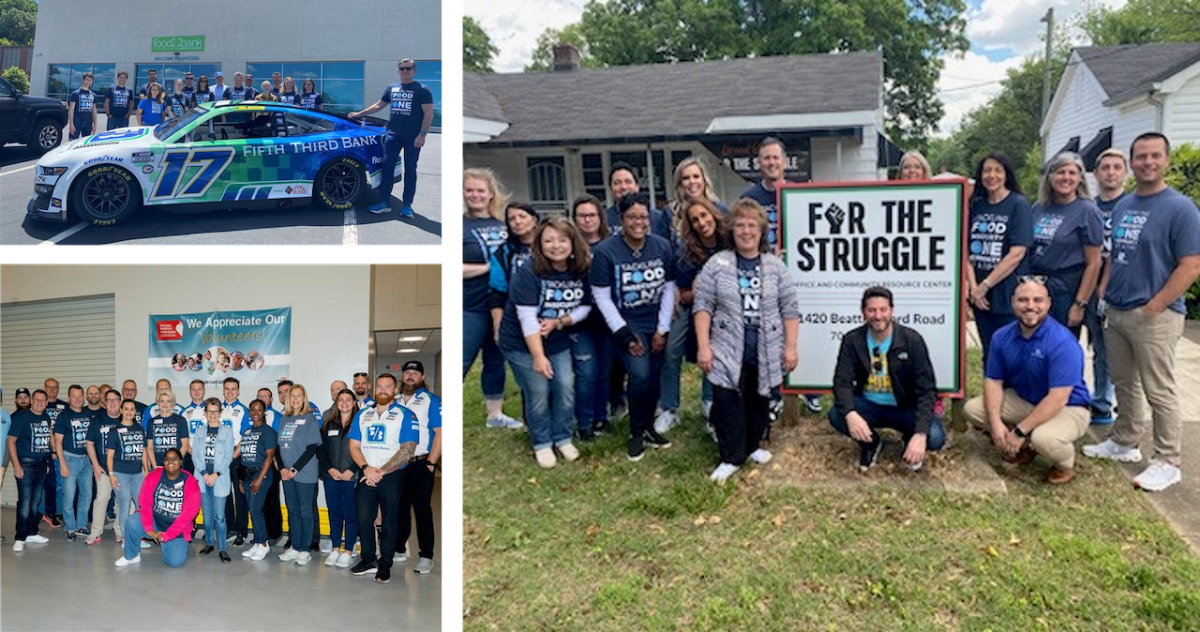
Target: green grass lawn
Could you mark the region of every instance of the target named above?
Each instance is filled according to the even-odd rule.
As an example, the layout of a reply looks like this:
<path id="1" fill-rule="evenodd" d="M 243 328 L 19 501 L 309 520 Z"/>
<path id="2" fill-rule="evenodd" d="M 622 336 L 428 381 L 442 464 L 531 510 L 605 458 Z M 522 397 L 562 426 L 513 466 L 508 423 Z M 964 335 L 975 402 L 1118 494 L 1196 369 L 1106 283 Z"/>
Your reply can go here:
<path id="1" fill-rule="evenodd" d="M 764 484 L 768 472 L 746 467 L 723 487 L 707 480 L 718 456 L 699 416 L 697 370 L 685 364 L 684 422 L 670 434 L 675 446 L 630 464 L 625 456 L 626 421 L 617 422 L 617 431 L 592 444 L 579 444 L 583 458 L 547 471 L 537 468 L 525 433 L 485 429 L 477 366 L 465 381 L 464 460 L 464 625 L 466 629 L 611 630 L 650 629 L 917 630 L 1200 630 L 1200 562 L 1114 466 L 1096 463 L 1070 485 L 1052 488 L 1032 476 L 1007 478 L 1008 494 L 953 494 L 884 483 L 844 487 Z M 520 397 L 510 374 L 506 412 L 520 418 Z M 978 373 L 979 351 L 972 350 L 969 372 Z M 972 396 L 981 390 L 977 376 L 968 386 Z M 806 416 L 799 424 L 827 423 Z"/>

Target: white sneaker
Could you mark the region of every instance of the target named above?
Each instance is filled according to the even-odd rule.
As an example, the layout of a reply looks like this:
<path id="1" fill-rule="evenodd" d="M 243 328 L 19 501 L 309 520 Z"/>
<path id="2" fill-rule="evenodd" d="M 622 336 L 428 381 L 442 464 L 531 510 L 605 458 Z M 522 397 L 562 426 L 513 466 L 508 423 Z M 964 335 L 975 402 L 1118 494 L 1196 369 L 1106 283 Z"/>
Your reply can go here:
<path id="1" fill-rule="evenodd" d="M 292 548 L 288 548 L 284 553 L 278 556 L 278 560 L 286 562 L 296 560 L 300 556 L 300 552 L 299 552 Z"/>
<path id="2" fill-rule="evenodd" d="M 1149 466 L 1142 472 L 1134 478 L 1132 482 L 1135 487 L 1151 492 L 1161 491 L 1181 481 L 1181 471 L 1179 467 L 1163 461 L 1152 459 Z"/>
<path id="3" fill-rule="evenodd" d="M 702 401 L 702 408 L 705 419 L 709 419 L 710 417 L 712 406 L 712 401 Z"/>
<path id="4" fill-rule="evenodd" d="M 120 567 L 126 566 L 140 562 L 140 554 L 131 559 L 127 559 L 123 556 L 115 561 L 115 566 Z"/>
<path id="5" fill-rule="evenodd" d="M 579 458 L 580 454 L 577 448 L 571 443 L 567 443 L 558 447 L 558 449 L 564 459 L 569 462 L 574 461 Z"/>
<path id="6" fill-rule="evenodd" d="M 750 459 L 759 464 L 764 464 L 770 461 L 773 457 L 772 453 L 766 450 L 760 448 L 757 449 L 749 455 Z"/>
<path id="7" fill-rule="evenodd" d="M 322 539 L 320 543 L 319 548 L 322 553 L 329 554 L 332 552 L 332 546 L 331 541 Z"/>
<path id="8" fill-rule="evenodd" d="M 544 449 L 535 450 L 535 457 L 538 465 L 544 469 L 549 469 L 555 467 L 557 461 L 552 448 L 542 448 Z"/>
<path id="9" fill-rule="evenodd" d="M 311 554 L 307 551 L 299 554 L 295 561 L 296 564 L 301 566 L 306 565 L 311 561 Z"/>
<path id="10" fill-rule="evenodd" d="M 264 544 L 260 544 L 252 548 L 252 554 L 249 559 L 253 561 L 262 561 L 270 552 L 270 547 Z"/>
<path id="11" fill-rule="evenodd" d="M 340 559 L 340 551 L 332 551 L 327 557 L 325 561 L 325 565 L 330 567 L 334 567 Z"/>
<path id="12" fill-rule="evenodd" d="M 739 466 L 723 462 L 710 474 L 710 479 L 718 483 L 722 484 L 739 469 Z"/>
<path id="13" fill-rule="evenodd" d="M 44 544 L 49 542 L 49 539 L 44 536 L 37 534 L 27 535 L 26 542 L 29 543 L 33 543 Z"/>
<path id="14" fill-rule="evenodd" d="M 25 542 L 20 540 L 14 542 L 13 547 L 13 552 L 20 552 L 24 551 L 25 547 Z"/>
<path id="15" fill-rule="evenodd" d="M 406 549 L 402 549 L 395 552 L 393 556 L 393 561 L 402 563 L 407 561 L 407 556 Z"/>
<path id="16" fill-rule="evenodd" d="M 1124 446 L 1115 442 L 1111 439 L 1107 439 L 1098 444 L 1088 445 L 1083 446 L 1082 451 L 1084 455 L 1089 457 L 1134 463 L 1142 460 L 1142 454 L 1137 446 Z"/>
<path id="17" fill-rule="evenodd" d="M 254 544 L 242 552 L 242 557 L 247 558 L 251 558 L 259 551 L 260 545 L 258 544 Z"/>
<path id="18" fill-rule="evenodd" d="M 524 428 L 524 424 L 520 421 L 512 418 L 502 413 L 497 417 L 487 419 L 486 424 L 487 428 L 496 428 L 514 430 L 519 430 Z"/>
<path id="19" fill-rule="evenodd" d="M 678 422 L 678 412 L 670 410 L 663 410 L 656 418 L 654 422 L 654 430 L 660 434 L 664 434 L 670 431 Z"/>
<path id="20" fill-rule="evenodd" d="M 349 568 L 351 565 L 353 556 L 350 551 L 345 551 L 340 554 L 337 564 L 337 567 L 342 568 Z"/>
<path id="21" fill-rule="evenodd" d="M 142 549 L 147 549 L 151 548 L 151 544 L 145 540 L 141 540 L 139 545 L 141 550 Z"/>

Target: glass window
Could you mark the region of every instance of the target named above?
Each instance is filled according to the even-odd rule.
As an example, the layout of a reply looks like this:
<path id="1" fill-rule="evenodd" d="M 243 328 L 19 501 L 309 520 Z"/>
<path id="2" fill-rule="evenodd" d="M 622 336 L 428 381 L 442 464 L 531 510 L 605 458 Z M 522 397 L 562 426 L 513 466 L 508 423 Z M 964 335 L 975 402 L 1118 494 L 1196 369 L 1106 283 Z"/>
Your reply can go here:
<path id="1" fill-rule="evenodd" d="M 539 208 L 545 206 L 561 208 L 566 202 L 564 158 L 560 156 L 548 156 L 546 157 L 531 157 L 527 159 L 527 168 L 529 179 L 529 188 L 532 203 Z"/>
<path id="2" fill-rule="evenodd" d="M 327 79 L 364 80 L 364 62 L 345 62 L 343 63 L 322 63 L 323 78 Z"/>
<path id="3" fill-rule="evenodd" d="M 52 98 L 56 98 L 60 100 L 66 100 L 68 93 L 67 87 L 71 71 L 71 66 L 66 64 L 54 64 L 50 66 L 47 83 L 46 95 Z"/>
<path id="4" fill-rule="evenodd" d="M 284 63 L 282 73 L 284 78 L 288 77 L 292 77 L 297 86 L 297 92 L 303 83 L 304 79 L 311 78 L 318 84 L 318 91 L 321 77 L 321 64 L 318 62 L 296 62 L 292 63 Z"/>
<path id="5" fill-rule="evenodd" d="M 290 137 L 302 136 L 312 134 L 322 133 L 334 130 L 337 126 L 336 122 L 334 121 L 319 117 L 289 112 L 286 116 L 286 123 L 287 135 Z"/>
<path id="6" fill-rule="evenodd" d="M 20 51 L 19 49 L 9 49 L 4 52 L 4 58 L 2 66 L 0 68 L 7 69 L 7 68 L 19 65 Z"/>
<path id="7" fill-rule="evenodd" d="M 207 130 L 210 126 L 218 141 L 276 137 L 276 129 L 274 113 L 259 111 L 235 111 L 216 116 L 203 126 Z"/>
<path id="8" fill-rule="evenodd" d="M 434 117 L 430 128 L 440 130 L 441 126 L 442 106 L 442 61 L 417 61 L 414 78 L 430 90 L 434 107 Z"/>
<path id="9" fill-rule="evenodd" d="M 92 71 L 94 76 L 92 90 L 96 92 L 103 92 L 109 87 L 116 84 L 116 74 L 117 70 L 115 64 L 95 64 Z"/>
<path id="10" fill-rule="evenodd" d="M 363 96 L 363 81 L 355 81 L 331 80 L 326 79 L 322 84 L 322 97 L 326 111 L 348 113 L 361 109 Z"/>
<path id="11" fill-rule="evenodd" d="M 246 72 L 249 72 L 254 78 L 256 83 L 261 84 L 262 79 L 269 80 L 273 72 L 282 72 L 283 63 L 277 62 L 257 62 L 246 64 Z M 259 86 L 257 85 L 253 87 L 257 90 Z"/>
<path id="12" fill-rule="evenodd" d="M 363 109 L 364 85 L 364 64 L 360 62 L 254 62 L 247 64 L 247 68 L 254 75 L 255 89 L 259 88 L 262 80 L 270 80 L 272 72 L 280 72 L 284 78 L 291 76 L 295 82 L 297 92 L 301 91 L 305 79 L 313 79 L 316 91 L 322 94 L 325 111 L 347 113 Z M 372 102 L 378 99 L 372 98 Z"/>

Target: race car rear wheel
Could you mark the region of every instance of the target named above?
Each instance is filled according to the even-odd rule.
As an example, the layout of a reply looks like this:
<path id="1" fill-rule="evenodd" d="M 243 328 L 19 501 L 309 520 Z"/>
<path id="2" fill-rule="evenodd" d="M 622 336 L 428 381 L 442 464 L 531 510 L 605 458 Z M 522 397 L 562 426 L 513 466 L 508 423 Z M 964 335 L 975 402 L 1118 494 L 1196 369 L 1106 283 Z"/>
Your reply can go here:
<path id="1" fill-rule="evenodd" d="M 352 157 L 341 156 L 325 164 L 318 173 L 315 181 L 314 196 L 319 203 L 333 210 L 350 210 L 369 188 L 364 167 L 360 161 Z"/>
<path id="2" fill-rule="evenodd" d="M 84 220 L 96 225 L 112 225 L 124 220 L 133 214 L 140 205 L 140 189 L 133 175 L 124 169 L 113 165 L 101 164 L 85 170 L 77 179 L 72 188 L 73 192 L 72 208 Z"/>

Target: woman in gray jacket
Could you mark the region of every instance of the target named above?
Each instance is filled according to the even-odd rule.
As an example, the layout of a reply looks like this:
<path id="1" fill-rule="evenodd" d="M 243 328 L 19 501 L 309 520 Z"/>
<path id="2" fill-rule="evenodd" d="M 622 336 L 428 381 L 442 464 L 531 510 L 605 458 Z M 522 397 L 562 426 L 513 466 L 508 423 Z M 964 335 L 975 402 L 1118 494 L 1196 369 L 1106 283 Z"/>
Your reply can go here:
<path id="1" fill-rule="evenodd" d="M 227 563 L 231 561 L 227 551 L 226 532 L 225 501 L 232 489 L 230 466 L 235 448 L 233 429 L 221 422 L 222 401 L 214 397 L 206 399 L 204 404 L 206 424 L 198 427 L 191 436 L 189 445 L 200 483 L 202 512 L 204 517 L 206 546 L 201 549 L 200 554 L 207 555 L 213 551 L 215 542 L 221 561 Z"/>
<path id="2" fill-rule="evenodd" d="M 796 368 L 799 318 L 795 281 L 790 278 L 782 261 L 768 251 L 766 214 L 757 202 L 744 198 L 735 203 L 726 219 L 732 228 L 733 249 L 714 254 L 704 266 L 694 284 L 694 323 L 697 339 L 697 363 L 714 387 L 712 419 L 716 429 L 721 462 L 709 478 L 723 483 L 749 458 L 758 463 L 768 463 L 772 455 L 758 446 L 767 424 L 771 390 L 781 384 L 784 374 Z"/>

